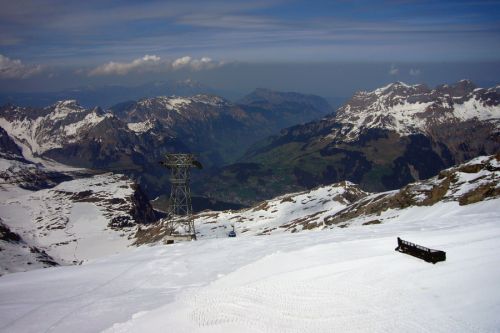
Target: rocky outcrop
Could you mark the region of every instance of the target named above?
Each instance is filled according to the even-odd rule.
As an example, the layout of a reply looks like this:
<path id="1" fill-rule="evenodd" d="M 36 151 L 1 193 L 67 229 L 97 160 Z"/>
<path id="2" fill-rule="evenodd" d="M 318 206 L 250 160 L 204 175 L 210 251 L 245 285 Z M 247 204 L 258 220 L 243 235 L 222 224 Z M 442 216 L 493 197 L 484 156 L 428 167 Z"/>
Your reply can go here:
<path id="1" fill-rule="evenodd" d="M 438 176 L 422 181 L 408 185 L 396 192 L 389 192 L 368 196 L 339 212 L 326 217 L 324 221 L 326 225 L 339 225 L 361 216 L 377 216 L 390 209 L 403 209 L 414 206 L 431 206 L 439 202 L 457 201 L 461 206 L 500 197 L 500 153 L 492 156 L 476 158 L 465 164 L 441 171 Z"/>

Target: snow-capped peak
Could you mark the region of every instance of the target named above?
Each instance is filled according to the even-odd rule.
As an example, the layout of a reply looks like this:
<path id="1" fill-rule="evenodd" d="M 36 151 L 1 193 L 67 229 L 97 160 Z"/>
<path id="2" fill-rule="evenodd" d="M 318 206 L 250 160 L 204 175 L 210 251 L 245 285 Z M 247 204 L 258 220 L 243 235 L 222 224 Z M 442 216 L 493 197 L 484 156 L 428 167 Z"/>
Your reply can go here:
<path id="1" fill-rule="evenodd" d="M 112 116 L 109 114 L 104 114 L 100 108 L 86 109 L 81 106 L 74 100 L 63 100 L 43 109 L 22 108 L 8 109 L 3 109 L 0 115 L 0 127 L 4 128 L 15 141 L 22 149 L 25 157 L 30 159 L 49 150 L 62 147 L 65 144 L 76 142 L 83 133 L 99 123 L 106 118 Z"/>
<path id="2" fill-rule="evenodd" d="M 398 82 L 391 83 L 387 85 L 380 88 L 375 89 L 373 92 L 374 93 L 377 95 L 379 95 L 383 94 L 392 89 L 402 87 L 407 88 L 412 87 L 412 86 L 400 81 L 396 81 Z"/>
<path id="3" fill-rule="evenodd" d="M 153 98 L 148 98 L 138 101 L 138 106 L 148 108 L 152 107 L 156 105 L 167 110 L 171 110 L 180 113 L 183 108 L 188 105 L 192 102 L 190 98 L 181 97 L 173 96 L 160 96 Z"/>
<path id="4" fill-rule="evenodd" d="M 53 104 L 53 106 L 60 107 L 80 107 L 80 106 L 77 101 L 78 100 L 71 99 L 69 100 L 62 100 L 57 102 Z"/>
<path id="5" fill-rule="evenodd" d="M 432 90 L 422 84 L 411 85 L 401 82 L 396 82 L 374 90 L 370 92 L 361 92 L 354 95 L 352 99 L 337 111 L 336 121 L 348 125 L 342 130 L 348 141 L 356 140 L 365 128 L 381 128 L 395 131 L 401 135 L 406 135 L 418 133 L 426 133 L 432 126 L 449 122 L 459 122 L 472 120 L 500 122 L 500 97 L 496 88 L 484 89 L 478 89 L 470 80 L 462 80 L 452 85 L 442 85 Z"/>
<path id="6" fill-rule="evenodd" d="M 60 101 L 45 109 L 51 110 L 50 113 L 49 118 L 53 120 L 57 120 L 66 118 L 70 114 L 72 113 L 85 111 L 85 109 L 78 104 L 76 100 L 63 100 L 65 101 Z"/>

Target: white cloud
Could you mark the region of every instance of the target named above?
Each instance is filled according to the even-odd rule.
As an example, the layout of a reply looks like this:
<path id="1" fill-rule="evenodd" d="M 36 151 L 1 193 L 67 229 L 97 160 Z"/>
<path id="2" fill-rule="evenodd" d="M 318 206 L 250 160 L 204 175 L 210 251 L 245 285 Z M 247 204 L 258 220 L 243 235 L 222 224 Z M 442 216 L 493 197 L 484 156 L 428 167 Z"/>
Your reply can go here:
<path id="1" fill-rule="evenodd" d="M 186 68 L 197 71 L 200 70 L 210 69 L 222 66 L 224 62 L 217 62 L 208 57 L 204 57 L 197 59 L 195 59 L 189 56 L 185 56 L 172 61 L 171 67 L 175 70 Z"/>
<path id="2" fill-rule="evenodd" d="M 175 69 L 179 69 L 188 66 L 192 59 L 190 56 L 184 56 L 173 61 L 172 64 L 172 68 Z"/>
<path id="3" fill-rule="evenodd" d="M 412 69 L 414 68 L 410 69 L 409 74 L 412 76 L 416 76 L 420 75 L 421 72 L 420 69 Z"/>
<path id="4" fill-rule="evenodd" d="M 88 76 L 119 75 L 126 75 L 133 72 L 139 73 L 144 72 L 174 70 L 186 69 L 196 71 L 215 68 L 223 65 L 223 62 L 217 62 L 208 57 L 202 57 L 198 59 L 187 56 L 181 57 L 172 61 L 162 60 L 159 56 L 153 55 L 145 55 L 144 57 L 136 59 L 131 62 L 126 63 L 122 62 L 114 62 L 112 61 L 94 68 L 88 72 Z"/>
<path id="5" fill-rule="evenodd" d="M 0 79 L 23 79 L 29 77 L 38 73 L 44 69 L 39 65 L 26 65 L 21 62 L 21 60 L 15 59 L 11 59 L 1 54 L 0 55 Z"/>
<path id="6" fill-rule="evenodd" d="M 144 57 L 136 59 L 129 63 L 117 62 L 112 61 L 103 65 L 97 67 L 89 72 L 89 76 L 110 75 L 124 75 L 128 74 L 132 72 L 141 72 L 150 71 L 156 69 L 161 62 L 161 57 L 154 55 L 145 55 Z"/>
<path id="7" fill-rule="evenodd" d="M 391 65 L 390 69 L 389 70 L 389 74 L 392 75 L 397 75 L 399 73 L 399 69 L 394 65 Z"/>

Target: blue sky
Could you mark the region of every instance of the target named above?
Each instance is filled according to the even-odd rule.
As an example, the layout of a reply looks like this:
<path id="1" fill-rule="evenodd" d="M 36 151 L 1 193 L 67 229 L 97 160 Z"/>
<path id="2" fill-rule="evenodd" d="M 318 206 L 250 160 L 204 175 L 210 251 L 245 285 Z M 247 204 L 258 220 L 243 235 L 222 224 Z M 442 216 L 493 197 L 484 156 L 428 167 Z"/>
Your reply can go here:
<path id="1" fill-rule="evenodd" d="M 116 0 L 90 1 L 44 0 L 0 0 L 0 80 L 23 80 L 27 83 L 37 79 L 42 84 L 63 73 L 80 78 L 85 83 L 111 76 L 127 82 L 127 76 L 141 74 L 145 78 L 152 73 L 161 72 L 175 77 L 180 72 L 219 71 L 228 64 L 241 63 L 262 64 L 279 63 L 332 63 L 347 62 L 397 64 L 440 62 L 490 63 L 500 61 L 500 1 L 435 1 L 417 0 L 353 1 L 304 1 L 300 0 L 236 1 L 223 0 L 213 1 L 188 0 L 178 1 L 120 1 Z M 419 75 L 419 69 L 415 68 L 413 73 Z"/>

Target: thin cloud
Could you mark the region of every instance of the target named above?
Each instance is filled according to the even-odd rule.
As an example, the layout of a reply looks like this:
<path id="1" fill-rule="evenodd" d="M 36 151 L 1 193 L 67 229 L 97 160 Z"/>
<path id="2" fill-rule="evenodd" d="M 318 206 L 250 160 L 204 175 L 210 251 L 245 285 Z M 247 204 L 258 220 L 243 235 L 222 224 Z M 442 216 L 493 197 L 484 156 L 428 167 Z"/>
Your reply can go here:
<path id="1" fill-rule="evenodd" d="M 89 72 L 89 76 L 116 75 L 126 75 L 132 72 L 144 72 L 153 70 L 157 68 L 161 61 L 161 57 L 154 55 L 145 55 L 144 57 L 136 59 L 131 62 L 127 63 L 121 62 L 115 62 L 111 61 L 94 69 Z"/>
<path id="2" fill-rule="evenodd" d="M 420 75 L 421 72 L 420 69 L 412 69 L 414 68 L 410 69 L 409 74 L 412 76 L 416 76 Z"/>
<path id="3" fill-rule="evenodd" d="M 390 69 L 389 70 L 389 74 L 391 75 L 395 75 L 399 74 L 399 70 L 395 65 L 391 65 Z"/>
<path id="4" fill-rule="evenodd" d="M 28 65 L 24 64 L 18 59 L 11 59 L 1 54 L 0 55 L 0 79 L 22 79 L 27 78 L 36 74 L 42 71 L 43 67 L 40 65 Z"/>

